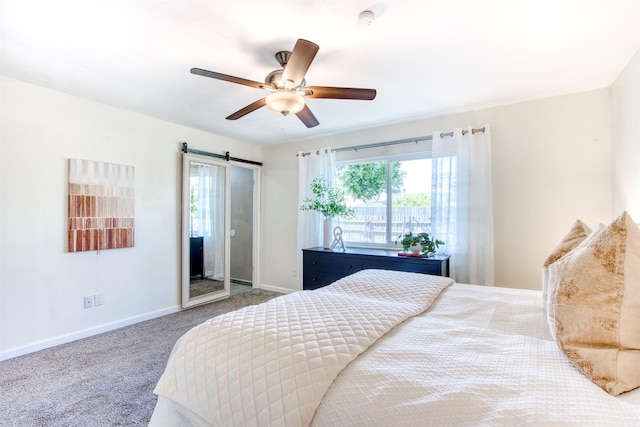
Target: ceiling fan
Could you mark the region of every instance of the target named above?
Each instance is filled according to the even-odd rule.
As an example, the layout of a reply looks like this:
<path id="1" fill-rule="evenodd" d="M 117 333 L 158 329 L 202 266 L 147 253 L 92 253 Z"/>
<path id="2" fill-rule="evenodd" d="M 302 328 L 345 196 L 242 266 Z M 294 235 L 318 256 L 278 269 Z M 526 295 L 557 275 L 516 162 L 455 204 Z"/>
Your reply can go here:
<path id="1" fill-rule="evenodd" d="M 266 105 L 270 110 L 286 115 L 293 113 L 309 128 L 317 126 L 319 122 L 306 104 L 305 98 L 345 99 L 360 100 L 373 100 L 376 96 L 376 89 L 369 89 L 315 86 L 306 86 L 305 75 L 319 48 L 315 43 L 302 39 L 298 39 L 292 52 L 284 51 L 277 52 L 275 56 L 282 68 L 271 72 L 265 77 L 265 83 L 258 82 L 198 68 L 193 68 L 189 71 L 194 74 L 266 90 L 272 93 L 248 105 L 227 117 L 228 120 L 236 120 Z"/>

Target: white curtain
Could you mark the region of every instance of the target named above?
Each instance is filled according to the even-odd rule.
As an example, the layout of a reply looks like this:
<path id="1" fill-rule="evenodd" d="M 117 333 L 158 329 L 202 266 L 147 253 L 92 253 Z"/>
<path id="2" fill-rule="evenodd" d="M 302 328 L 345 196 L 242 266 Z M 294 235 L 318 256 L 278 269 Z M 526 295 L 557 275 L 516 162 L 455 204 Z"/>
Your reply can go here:
<path id="1" fill-rule="evenodd" d="M 310 150 L 308 154 L 304 155 L 303 151 L 298 153 L 298 196 L 297 245 L 298 273 L 300 289 L 302 289 L 302 249 L 317 246 L 321 246 L 323 241 L 323 217 L 320 213 L 313 211 L 302 211 L 299 209 L 305 199 L 315 197 L 311 191 L 311 184 L 315 178 L 324 177 L 330 186 L 335 186 L 335 154 L 330 147 Z"/>
<path id="2" fill-rule="evenodd" d="M 490 133 L 489 125 L 484 125 L 484 132 L 471 129 L 453 129 L 453 136 L 439 132 L 434 132 L 432 143 L 432 190 L 431 231 L 435 237 L 446 242 L 439 251 L 451 255 L 450 264 L 451 277 L 459 283 L 494 285 L 494 256 Z"/>
<path id="3" fill-rule="evenodd" d="M 220 215 L 224 206 L 225 172 L 223 167 L 207 165 L 197 165 L 197 175 L 199 180 L 196 211 L 197 219 L 200 226 L 200 234 L 203 238 L 205 276 L 217 280 L 224 280 L 224 259 L 223 255 L 224 241 L 224 215 Z"/>

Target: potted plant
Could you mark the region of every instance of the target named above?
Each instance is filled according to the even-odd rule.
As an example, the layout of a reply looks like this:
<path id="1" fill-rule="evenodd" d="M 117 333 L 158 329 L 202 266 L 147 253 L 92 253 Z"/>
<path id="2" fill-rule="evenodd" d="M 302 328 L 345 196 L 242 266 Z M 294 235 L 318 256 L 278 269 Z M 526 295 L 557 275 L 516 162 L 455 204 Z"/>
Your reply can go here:
<path id="1" fill-rule="evenodd" d="M 329 248 L 331 231 L 331 219 L 341 216 L 346 217 L 352 217 L 354 214 L 354 210 L 346 205 L 344 194 L 340 191 L 329 185 L 326 177 L 320 177 L 314 179 L 311 185 L 311 189 L 314 197 L 304 199 L 300 211 L 306 211 L 313 210 L 322 214 L 324 219 L 324 237 L 323 248 Z"/>
<path id="2" fill-rule="evenodd" d="M 428 257 L 433 255 L 438 247 L 445 244 L 443 241 L 431 237 L 428 233 L 424 232 L 414 234 L 410 231 L 399 236 L 395 243 L 397 245 L 399 241 L 405 252 L 411 251 L 415 254 L 421 253 L 423 255 Z"/>

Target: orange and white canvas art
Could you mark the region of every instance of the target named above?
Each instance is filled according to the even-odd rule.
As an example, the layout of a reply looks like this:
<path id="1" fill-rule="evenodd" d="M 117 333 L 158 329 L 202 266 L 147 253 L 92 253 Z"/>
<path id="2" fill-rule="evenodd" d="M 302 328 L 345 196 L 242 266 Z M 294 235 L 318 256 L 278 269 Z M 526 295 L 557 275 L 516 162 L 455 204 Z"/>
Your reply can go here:
<path id="1" fill-rule="evenodd" d="M 68 210 L 69 223 L 68 236 L 68 248 L 69 252 L 87 251 L 134 247 L 134 167 L 132 166 L 78 159 L 69 159 L 69 177 Z"/>

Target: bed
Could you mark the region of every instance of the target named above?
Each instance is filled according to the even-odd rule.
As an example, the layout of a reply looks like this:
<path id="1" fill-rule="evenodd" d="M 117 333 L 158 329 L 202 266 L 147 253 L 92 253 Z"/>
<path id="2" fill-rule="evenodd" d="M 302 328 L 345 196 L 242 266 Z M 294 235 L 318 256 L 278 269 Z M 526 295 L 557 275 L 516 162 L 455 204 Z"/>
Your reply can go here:
<path id="1" fill-rule="evenodd" d="M 178 341 L 155 391 L 159 396 L 150 426 L 267 425 L 307 426 L 368 425 L 416 426 L 499 425 L 638 425 L 640 421 L 640 389 L 612 396 L 577 369 L 554 341 L 544 313 L 542 292 L 452 283 L 452 279 L 420 274 L 368 269 L 344 278 L 325 288 L 288 294 L 259 305 L 218 316 L 191 330 Z"/>

